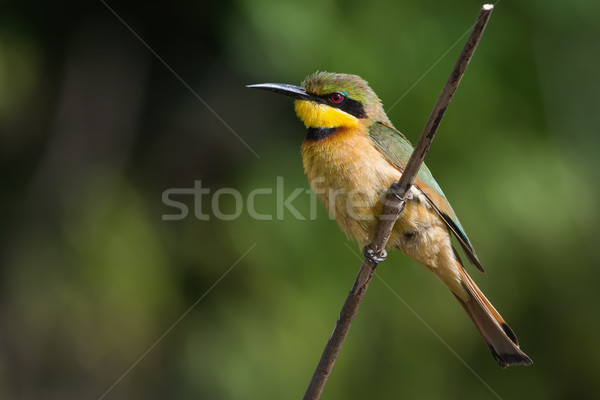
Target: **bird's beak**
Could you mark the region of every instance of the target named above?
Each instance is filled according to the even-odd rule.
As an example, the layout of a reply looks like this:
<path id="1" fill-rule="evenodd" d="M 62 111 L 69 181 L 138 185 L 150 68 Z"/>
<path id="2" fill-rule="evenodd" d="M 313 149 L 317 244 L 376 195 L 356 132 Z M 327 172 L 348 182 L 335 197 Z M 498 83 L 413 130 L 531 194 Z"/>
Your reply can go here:
<path id="1" fill-rule="evenodd" d="M 289 96 L 296 99 L 311 100 L 312 96 L 307 93 L 305 89 L 301 87 L 288 84 L 268 83 L 261 84 L 257 84 L 247 85 L 248 88 L 255 88 L 264 90 L 271 91 Z"/>

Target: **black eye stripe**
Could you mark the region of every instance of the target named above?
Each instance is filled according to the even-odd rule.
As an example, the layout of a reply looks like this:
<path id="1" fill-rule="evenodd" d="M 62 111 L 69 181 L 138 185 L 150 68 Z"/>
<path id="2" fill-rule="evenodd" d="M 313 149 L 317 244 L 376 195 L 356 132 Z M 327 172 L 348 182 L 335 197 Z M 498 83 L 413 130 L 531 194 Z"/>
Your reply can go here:
<path id="1" fill-rule="evenodd" d="M 360 102 L 347 98 L 339 105 L 340 109 L 360 119 L 367 117 L 364 107 Z"/>
<path id="2" fill-rule="evenodd" d="M 338 103 L 334 103 L 330 101 L 332 93 L 320 96 L 315 96 L 319 101 L 332 107 L 337 108 L 343 111 L 360 119 L 367 117 L 364 107 L 361 103 L 348 97 L 344 96 L 344 100 Z"/>

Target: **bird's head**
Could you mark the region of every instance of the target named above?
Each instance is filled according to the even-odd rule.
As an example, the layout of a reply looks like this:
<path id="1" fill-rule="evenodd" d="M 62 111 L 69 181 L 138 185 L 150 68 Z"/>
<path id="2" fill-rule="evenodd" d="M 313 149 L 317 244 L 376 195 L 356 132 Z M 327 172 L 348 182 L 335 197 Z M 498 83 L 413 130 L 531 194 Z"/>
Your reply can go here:
<path id="1" fill-rule="evenodd" d="M 251 85 L 247 86 L 277 92 L 295 98 L 295 111 L 307 128 L 349 128 L 369 125 L 376 121 L 391 124 L 384 111 L 380 100 L 364 79 L 355 75 L 323 72 L 317 72 L 307 77 L 300 86 L 270 83 Z"/>

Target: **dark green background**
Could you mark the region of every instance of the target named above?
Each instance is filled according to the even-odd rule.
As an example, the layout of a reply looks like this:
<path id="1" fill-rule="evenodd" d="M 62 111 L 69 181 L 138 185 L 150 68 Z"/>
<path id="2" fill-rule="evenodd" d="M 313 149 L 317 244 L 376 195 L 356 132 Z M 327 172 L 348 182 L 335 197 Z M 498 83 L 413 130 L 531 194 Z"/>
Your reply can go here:
<path id="1" fill-rule="evenodd" d="M 8 399 L 98 399 L 143 356 L 104 399 L 300 399 L 360 264 L 357 245 L 347 240 L 319 203 L 317 220 L 299 220 L 286 210 L 283 220 L 255 220 L 246 213 L 230 222 L 214 219 L 208 194 L 201 209 L 213 217 L 207 222 L 192 217 L 193 197 L 176 197 L 190 207 L 190 215 L 182 221 L 162 221 L 162 215 L 175 211 L 161 202 L 164 189 L 192 187 L 197 179 L 213 193 L 220 188 L 236 188 L 244 198 L 257 187 L 276 189 L 277 176 L 284 177 L 286 197 L 297 188 L 308 188 L 298 152 L 305 130 L 295 116 L 289 99 L 244 88 L 248 83 L 283 82 L 297 84 L 315 69 L 358 74 L 367 79 L 386 105 L 392 122 L 414 143 L 453 65 L 481 3 L 474 2 L 240 0 L 216 2 L 107 3 L 260 157 L 255 156 L 102 2 L 2 2 L 0 17 L 0 170 L 2 185 L 0 216 L 0 397 Z M 457 212 L 489 275 L 468 269 L 513 328 L 535 365 L 502 370 L 498 367 L 466 315 L 440 281 L 397 251 L 378 271 L 324 393 L 323 399 L 495 399 L 494 391 L 503 399 L 583 399 L 600 397 L 600 307 L 598 235 L 599 171 L 599 2 L 500 1 L 426 160 Z M 256 198 L 257 212 L 275 213 L 275 194 Z M 178 320 L 249 248 L 253 248 L 182 320 Z M 292 204 L 307 217 L 311 197 L 303 193 Z M 225 214 L 235 211 L 231 196 L 224 196 L 219 205 Z"/>

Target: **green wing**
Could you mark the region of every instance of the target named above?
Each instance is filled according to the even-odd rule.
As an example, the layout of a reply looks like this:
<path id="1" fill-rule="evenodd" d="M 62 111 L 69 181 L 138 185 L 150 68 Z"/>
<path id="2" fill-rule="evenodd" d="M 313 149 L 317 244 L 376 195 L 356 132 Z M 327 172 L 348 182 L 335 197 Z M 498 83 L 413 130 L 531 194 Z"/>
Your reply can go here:
<path id="1" fill-rule="evenodd" d="M 457 238 L 463 249 L 471 262 L 479 269 L 483 272 L 485 272 L 478 259 L 476 254 L 457 217 L 441 189 L 424 163 L 418 172 L 415 184 L 426 196 L 439 214 Z M 378 150 L 387 158 L 389 162 L 395 166 L 401 171 L 403 171 L 414 149 L 409 142 L 401 133 L 390 127 L 381 123 L 374 123 L 369 129 L 369 134 L 371 139 Z"/>

